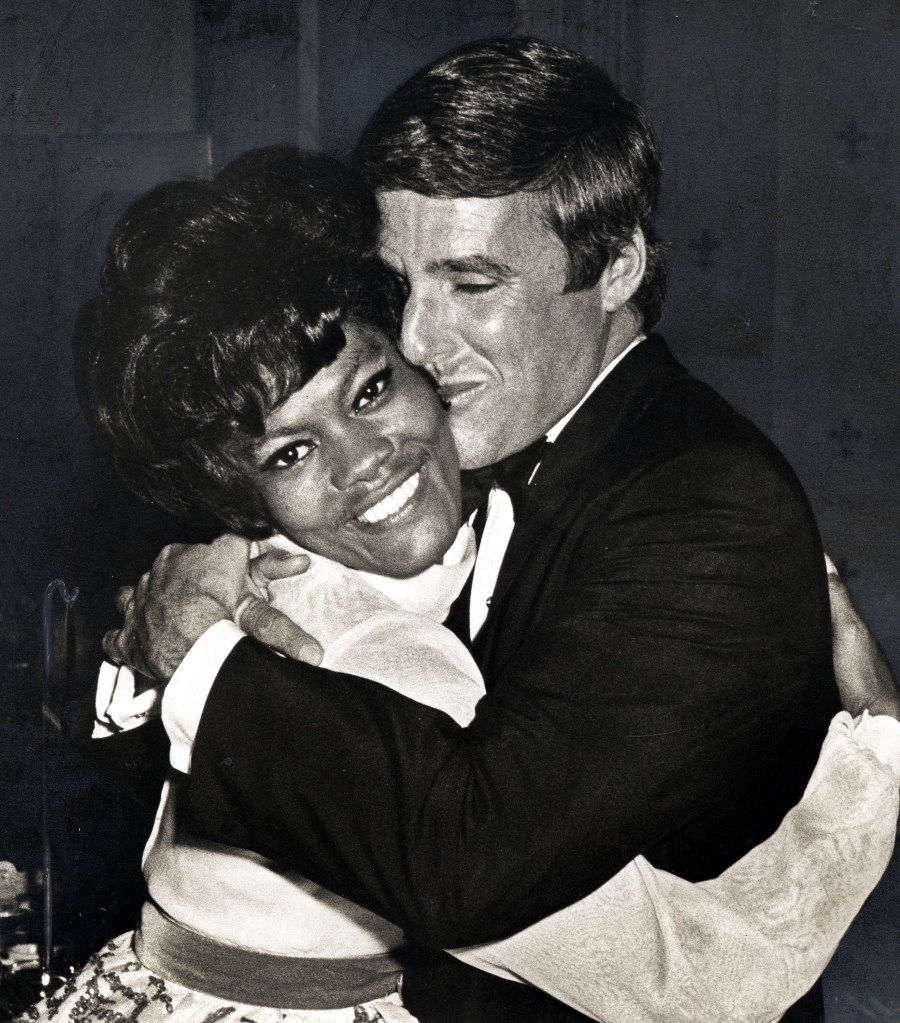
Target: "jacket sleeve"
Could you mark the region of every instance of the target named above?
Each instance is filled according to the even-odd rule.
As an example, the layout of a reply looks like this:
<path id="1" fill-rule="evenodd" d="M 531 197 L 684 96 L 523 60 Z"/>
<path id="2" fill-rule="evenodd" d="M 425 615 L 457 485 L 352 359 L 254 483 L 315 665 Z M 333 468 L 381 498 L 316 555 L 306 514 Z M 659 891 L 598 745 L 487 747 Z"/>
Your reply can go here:
<path id="1" fill-rule="evenodd" d="M 747 769 L 774 748 L 788 748 L 828 685 L 827 592 L 819 544 L 803 499 L 768 470 L 756 472 L 713 447 L 648 469 L 602 517 L 586 507 L 559 580 L 517 650 L 493 679 L 468 728 L 369 681 L 285 661 L 250 639 L 238 644 L 215 681 L 196 739 L 189 792 L 191 827 L 203 836 L 252 848 L 396 922 L 424 945 L 456 947 L 502 938 L 587 895 L 638 855 L 741 791 Z"/>
<path id="2" fill-rule="evenodd" d="M 99 768 L 125 790 L 142 806 L 154 810 L 158 804 L 168 765 L 169 742 L 161 721 L 157 717 L 138 727 L 100 738 L 93 738 L 96 715 L 96 684 L 82 697 L 70 734 L 73 743 Z"/>

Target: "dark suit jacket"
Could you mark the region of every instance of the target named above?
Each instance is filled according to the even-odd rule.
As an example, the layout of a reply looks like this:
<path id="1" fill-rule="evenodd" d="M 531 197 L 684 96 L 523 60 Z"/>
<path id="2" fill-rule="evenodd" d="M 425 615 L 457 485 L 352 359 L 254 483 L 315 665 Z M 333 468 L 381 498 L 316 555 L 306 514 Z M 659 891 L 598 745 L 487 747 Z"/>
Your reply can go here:
<path id="1" fill-rule="evenodd" d="M 188 795 L 191 824 L 199 834 L 255 849 L 397 922 L 422 946 L 445 949 L 502 937 L 588 894 L 638 854 L 691 880 L 714 876 L 771 833 L 802 793 L 838 698 L 832 680 L 827 585 L 817 530 L 799 484 L 783 459 L 756 429 L 677 363 L 657 336 L 638 346 L 591 396 L 544 458 L 513 534 L 486 623 L 473 648 L 488 687 L 473 724 L 463 730 L 444 715 L 372 683 L 283 660 L 250 639 L 238 644 L 214 684 L 197 736 Z M 563 1019 L 563 1008 L 439 956 L 422 953 L 406 974 L 405 995 L 423 1021 Z"/>

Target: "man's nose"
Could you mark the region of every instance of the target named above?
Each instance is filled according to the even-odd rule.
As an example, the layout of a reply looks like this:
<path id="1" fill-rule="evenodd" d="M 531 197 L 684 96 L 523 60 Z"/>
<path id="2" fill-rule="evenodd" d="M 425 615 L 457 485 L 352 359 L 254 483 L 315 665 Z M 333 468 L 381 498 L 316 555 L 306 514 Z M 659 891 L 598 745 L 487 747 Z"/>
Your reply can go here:
<path id="1" fill-rule="evenodd" d="M 392 440 L 368 421 L 357 420 L 341 433 L 337 454 L 332 460 L 331 471 L 332 482 L 336 489 L 345 491 L 358 484 L 380 484 L 388 462 L 395 450 Z"/>
<path id="2" fill-rule="evenodd" d="M 414 288 L 410 293 L 404 306 L 399 347 L 402 354 L 411 364 L 431 369 L 437 364 L 447 347 L 446 329 L 446 318 L 441 315 L 439 306 L 435 298 L 421 293 Z"/>

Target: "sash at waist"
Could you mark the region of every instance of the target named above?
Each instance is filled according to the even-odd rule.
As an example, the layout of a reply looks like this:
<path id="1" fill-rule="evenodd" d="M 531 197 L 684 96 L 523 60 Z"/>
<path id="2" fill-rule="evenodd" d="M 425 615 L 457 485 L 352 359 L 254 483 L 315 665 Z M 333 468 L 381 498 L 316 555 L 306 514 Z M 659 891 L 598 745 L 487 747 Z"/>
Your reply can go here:
<path id="1" fill-rule="evenodd" d="M 402 967 L 398 956 L 392 953 L 343 958 L 315 958 L 283 956 L 226 945 L 181 925 L 152 903 L 146 901 L 142 910 L 141 925 L 135 935 L 135 952 L 142 965 L 162 978 L 222 999 L 243 1004 L 285 1009 L 337 1009 L 356 1005 L 387 996 L 399 989 Z"/>

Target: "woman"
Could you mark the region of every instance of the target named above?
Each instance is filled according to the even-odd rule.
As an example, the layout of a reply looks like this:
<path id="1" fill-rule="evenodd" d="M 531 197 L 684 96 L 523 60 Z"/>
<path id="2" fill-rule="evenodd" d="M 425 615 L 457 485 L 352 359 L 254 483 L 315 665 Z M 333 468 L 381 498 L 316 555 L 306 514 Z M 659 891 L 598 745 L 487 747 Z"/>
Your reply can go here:
<path id="1" fill-rule="evenodd" d="M 114 232 L 101 292 L 80 321 L 77 363 L 83 404 L 123 476 L 143 495 L 173 510 L 207 514 L 260 544 L 310 552 L 311 571 L 267 586 L 267 599 L 307 627 L 323 646 L 326 666 L 380 681 L 467 723 L 484 688 L 467 650 L 441 624 L 472 567 L 475 543 L 468 525 L 460 528 L 459 469 L 447 421 L 428 382 L 402 360 L 393 345 L 401 302 L 396 283 L 372 255 L 378 218 L 372 200 L 339 164 L 286 150 L 249 154 L 211 182 L 167 185 L 134 204 Z M 693 886 L 636 859 L 594 895 L 503 942 L 455 953 L 479 967 L 535 983 L 599 1020 L 772 1019 L 808 988 L 887 862 L 892 846 L 900 768 L 896 721 L 853 723 L 845 716 L 834 728 L 807 796 L 774 837 L 715 881 Z M 172 774 L 143 861 L 149 894 L 139 931 L 114 940 L 32 1018 L 150 1017 L 327 1020 L 409 1019 L 397 994 L 402 963 L 402 934 L 390 922 L 258 856 L 190 836 L 178 816 L 178 777 Z M 127 671 L 104 666 L 106 689 L 132 714 Z M 827 879 L 856 859 L 852 880 L 829 889 Z M 745 983 L 759 971 L 770 972 L 765 998 Z M 152 692 L 136 697 L 144 712 L 155 702 Z"/>

